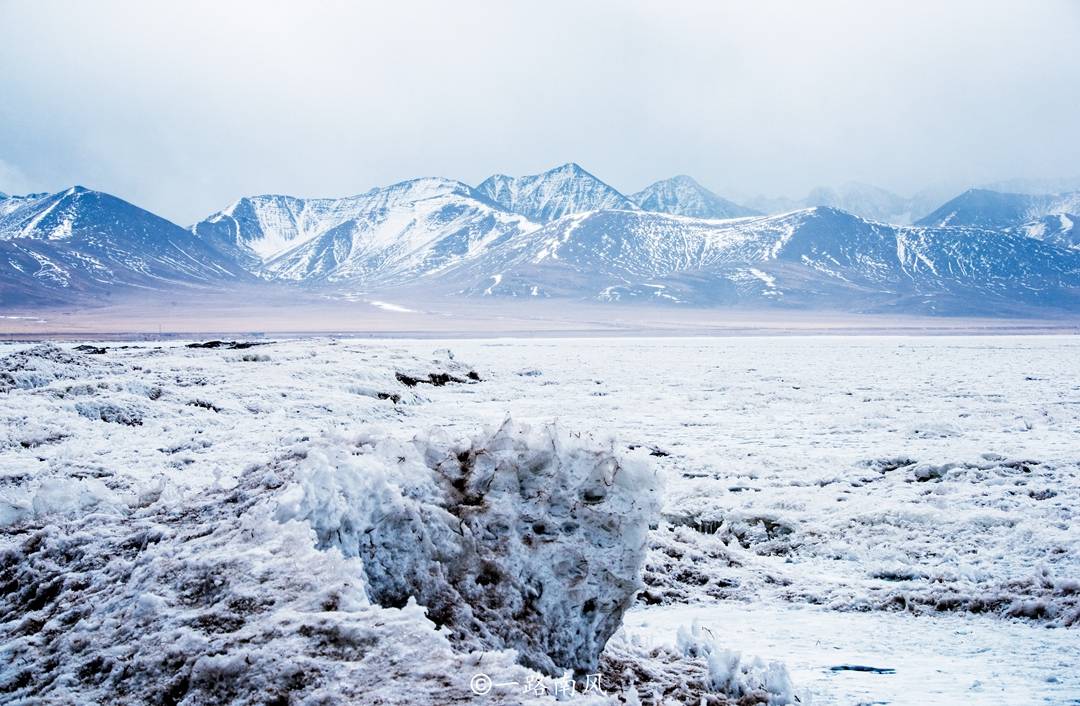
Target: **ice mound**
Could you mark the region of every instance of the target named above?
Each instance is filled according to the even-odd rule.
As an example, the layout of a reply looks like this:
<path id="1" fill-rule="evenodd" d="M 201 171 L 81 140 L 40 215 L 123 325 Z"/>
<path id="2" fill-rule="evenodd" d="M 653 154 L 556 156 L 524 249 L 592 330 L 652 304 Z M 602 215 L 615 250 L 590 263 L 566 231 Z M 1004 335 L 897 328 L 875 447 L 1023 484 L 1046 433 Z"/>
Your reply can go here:
<path id="1" fill-rule="evenodd" d="M 765 705 L 776 706 L 809 702 L 809 694 L 796 692 L 784 663 L 745 656 L 723 647 L 717 635 L 695 623 L 690 627 L 679 627 L 674 644 L 655 644 L 639 635 L 629 636 L 624 632 L 617 633 L 604 653 L 601 667 L 604 680 L 622 693 L 626 704 L 662 704 L 666 706 L 739 706 Z"/>
<path id="2" fill-rule="evenodd" d="M 775 661 L 767 662 L 757 658 L 744 661 L 740 653 L 723 648 L 718 642 L 715 636 L 697 624 L 693 624 L 689 629 L 685 627 L 680 628 L 677 639 L 677 646 L 686 657 L 703 657 L 708 667 L 708 684 L 710 689 L 743 702 L 777 704 L 789 704 L 794 702 L 794 693 L 790 677 L 784 664 Z"/>
<path id="3" fill-rule="evenodd" d="M 44 479 L 35 491 L 22 494 L 0 493 L 0 531 L 6 531 L 8 526 L 23 522 L 30 518 L 41 518 L 53 515 L 74 515 L 92 511 L 106 513 L 121 512 L 126 506 L 127 499 L 120 496 L 95 477 L 78 479 L 53 477 Z"/>
<path id="4" fill-rule="evenodd" d="M 173 498 L 101 512 L 101 498 L 89 498 L 96 486 L 57 488 L 40 497 L 51 504 L 48 524 L 30 516 L 0 547 L 0 701 L 5 703 L 230 704 L 328 704 L 365 703 L 427 705 L 474 702 L 469 678 L 483 669 L 505 680 L 525 683 L 534 673 L 514 663 L 512 651 L 488 651 L 479 656 L 456 648 L 413 600 L 395 608 L 372 605 L 366 593 L 361 559 L 344 557 L 337 549 L 316 550 L 311 525 L 301 521 L 276 521 L 277 498 L 288 476 L 265 466 L 254 466 L 239 477 L 236 487 L 207 489 L 182 500 Z M 511 704 L 551 703 L 527 694 L 514 694 Z M 584 704 L 610 703 L 600 698 L 580 700 Z M 54 513 L 69 510 L 65 520 Z"/>
<path id="5" fill-rule="evenodd" d="M 687 526 L 675 526 L 663 521 L 659 528 L 651 534 L 649 551 L 644 573 L 646 588 L 640 595 L 641 602 L 651 605 L 700 602 L 705 600 L 726 599 L 742 600 L 766 579 L 776 582 L 782 580 L 765 571 L 759 566 L 747 566 L 754 558 L 725 545 L 716 534 L 703 534 Z"/>
<path id="6" fill-rule="evenodd" d="M 362 559 L 368 597 L 382 606 L 402 606 L 413 596 L 460 647 L 475 649 L 515 648 L 524 664 L 552 675 L 596 670 L 600 654 L 639 589 L 649 527 L 659 513 L 659 483 L 645 454 L 617 454 L 613 447 L 563 432 L 554 425 L 534 427 L 510 421 L 459 444 L 436 437 L 417 438 L 411 445 L 374 440 L 347 454 L 339 446 L 312 450 L 299 464 L 295 483 L 283 494 L 277 517 L 282 520 L 304 519 L 315 529 L 320 546 Z"/>
<path id="7" fill-rule="evenodd" d="M 5 393 L 15 389 L 30 389 L 43 387 L 56 380 L 85 377 L 90 370 L 102 367 L 102 363 L 80 353 L 68 352 L 53 344 L 46 343 L 11 353 L 0 359 L 0 393 Z"/>
<path id="8" fill-rule="evenodd" d="M 92 399 L 79 402 L 75 404 L 75 409 L 79 415 L 87 419 L 132 426 L 141 426 L 143 422 L 144 412 L 139 405 L 125 399 L 119 399 L 115 401 L 96 399 Z"/>

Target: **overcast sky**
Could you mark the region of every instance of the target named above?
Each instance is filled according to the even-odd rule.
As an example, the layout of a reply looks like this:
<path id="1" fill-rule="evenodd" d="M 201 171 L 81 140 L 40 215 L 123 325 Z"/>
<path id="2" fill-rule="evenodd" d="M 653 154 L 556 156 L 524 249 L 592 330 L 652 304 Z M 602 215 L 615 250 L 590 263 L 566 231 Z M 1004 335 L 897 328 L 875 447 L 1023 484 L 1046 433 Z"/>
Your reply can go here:
<path id="1" fill-rule="evenodd" d="M 687 173 L 721 194 L 802 195 L 814 185 L 866 180 L 908 195 L 928 184 L 970 184 L 1014 177 L 1067 177 L 1080 171 L 1080 2 L 1061 1 L 793 2 L 380 2 L 65 2 L 0 0 L 0 190 L 11 193 L 62 188 L 77 183 L 108 191 L 186 225 L 248 193 L 343 196 L 415 176 L 440 175 L 476 183 L 492 173 L 527 174 L 573 160 L 626 193 L 673 174 Z"/>

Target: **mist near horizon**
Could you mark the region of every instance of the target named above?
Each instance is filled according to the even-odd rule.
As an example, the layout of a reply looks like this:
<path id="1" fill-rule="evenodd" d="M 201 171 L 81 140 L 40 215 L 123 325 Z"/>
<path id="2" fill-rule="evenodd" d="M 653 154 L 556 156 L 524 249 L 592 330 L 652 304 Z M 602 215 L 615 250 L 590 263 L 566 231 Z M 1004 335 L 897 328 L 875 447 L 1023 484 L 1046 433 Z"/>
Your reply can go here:
<path id="1" fill-rule="evenodd" d="M 530 174 L 573 160 L 626 194 L 673 174 L 687 173 L 717 193 L 734 199 L 755 195 L 800 197 L 816 186 L 862 181 L 908 195 L 929 187 L 954 192 L 970 185 L 1019 178 L 1073 177 L 1080 151 L 1074 128 L 1080 118 L 1080 5 L 1051 1 L 1022 6 L 1003 2 L 790 4 L 664 6 L 656 3 L 547 3 L 535 6 L 409 2 L 386 7 L 236 3 L 137 4 L 0 3 L 0 192 L 55 191 L 76 183 L 116 194 L 182 224 L 193 223 L 244 194 L 342 196 L 417 176 L 445 176 L 476 184 L 493 173 Z"/>

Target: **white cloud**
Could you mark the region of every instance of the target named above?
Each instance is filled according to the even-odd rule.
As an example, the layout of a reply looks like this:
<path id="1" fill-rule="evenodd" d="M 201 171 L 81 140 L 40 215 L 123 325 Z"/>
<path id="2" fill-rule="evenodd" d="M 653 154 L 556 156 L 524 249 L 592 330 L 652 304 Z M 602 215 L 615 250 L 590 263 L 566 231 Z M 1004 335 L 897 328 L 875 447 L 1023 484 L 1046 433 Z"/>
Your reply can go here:
<path id="1" fill-rule="evenodd" d="M 926 183 L 970 183 L 1017 176 L 1063 176 L 1077 172 L 1080 150 L 1074 127 L 1080 120 L 1080 4 L 1051 0 L 1021 5 L 1003 1 L 688 3 L 629 2 L 453 3 L 434 1 L 372 4 L 346 3 L 190 2 L 6 3 L 0 35 L 0 140 L 7 157 L 53 189 L 76 182 L 112 191 L 182 222 L 191 222 L 242 194 L 268 192 L 339 196 L 418 175 L 442 175 L 477 182 L 492 172 L 527 173 L 573 159 L 623 190 L 636 190 L 655 178 L 688 172 L 715 190 L 798 194 L 817 184 L 859 179 L 910 193 Z"/>

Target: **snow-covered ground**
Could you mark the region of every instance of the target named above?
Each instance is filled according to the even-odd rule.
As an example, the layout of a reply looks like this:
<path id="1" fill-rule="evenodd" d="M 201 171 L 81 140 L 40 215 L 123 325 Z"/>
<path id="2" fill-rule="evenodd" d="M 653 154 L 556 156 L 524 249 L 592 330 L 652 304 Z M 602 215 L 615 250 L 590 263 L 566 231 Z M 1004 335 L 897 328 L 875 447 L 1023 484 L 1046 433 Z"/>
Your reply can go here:
<path id="1" fill-rule="evenodd" d="M 102 343 L 104 351 L 11 344 L 0 347 L 0 523 L 0 652 L 0 701 L 73 698 L 201 703 L 240 698 L 405 703 L 523 703 L 533 698 L 507 683 L 554 676 L 555 664 L 600 673 L 612 697 L 629 699 L 631 682 L 648 705 L 655 690 L 678 703 L 696 703 L 694 689 L 804 703 L 1080 703 L 1080 556 L 1080 338 L 1003 337 L 829 337 L 278 341 L 247 348 L 190 348 L 180 343 Z M 551 537 L 550 522 L 576 496 L 601 505 Z M 477 540 L 519 523 L 513 536 L 543 538 L 538 550 Z M 624 617 L 627 570 L 644 561 L 644 589 Z M 473 695 L 469 680 L 482 671 L 496 684 L 484 698 Z M 548 488 L 540 505 L 516 503 L 531 482 Z M 445 629 L 437 631 L 414 604 L 395 600 L 411 591 Z M 654 477 L 666 487 L 659 517 L 650 509 Z M 623 621 L 597 664 L 590 648 L 617 627 Z M 513 586 L 493 604 L 485 585 Z M 475 510 L 475 478 L 484 479 L 482 510 Z M 611 493 L 591 500 L 597 477 Z M 487 471 L 473 458 L 505 458 Z M 875 667 L 891 673 L 834 668 Z"/>

